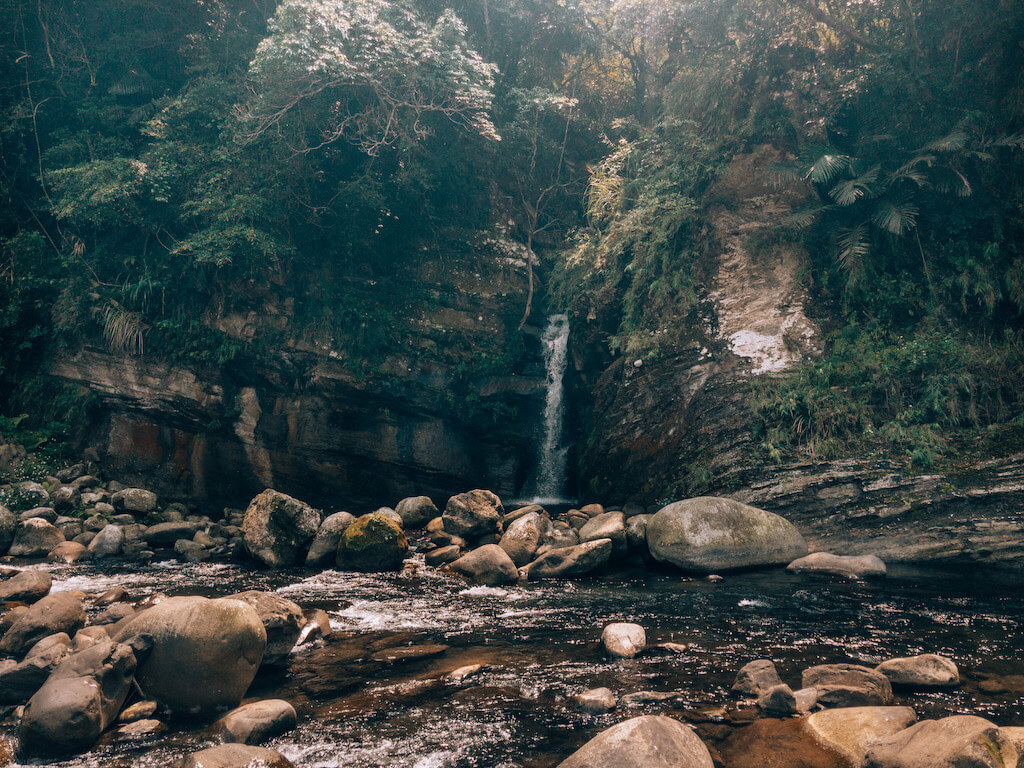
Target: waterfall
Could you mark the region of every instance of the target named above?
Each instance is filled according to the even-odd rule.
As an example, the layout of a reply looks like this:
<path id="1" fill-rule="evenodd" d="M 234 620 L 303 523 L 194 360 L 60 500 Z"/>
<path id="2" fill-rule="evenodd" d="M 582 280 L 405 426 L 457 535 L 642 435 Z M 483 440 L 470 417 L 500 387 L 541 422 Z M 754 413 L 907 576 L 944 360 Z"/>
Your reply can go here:
<path id="1" fill-rule="evenodd" d="M 544 413 L 544 430 L 539 459 L 535 502 L 551 502 L 564 500 L 567 472 L 566 464 L 568 447 L 563 445 L 564 387 L 563 383 L 568 357 L 569 320 L 567 314 L 557 314 L 549 317 L 547 326 L 541 338 L 547 377 L 546 399 Z"/>

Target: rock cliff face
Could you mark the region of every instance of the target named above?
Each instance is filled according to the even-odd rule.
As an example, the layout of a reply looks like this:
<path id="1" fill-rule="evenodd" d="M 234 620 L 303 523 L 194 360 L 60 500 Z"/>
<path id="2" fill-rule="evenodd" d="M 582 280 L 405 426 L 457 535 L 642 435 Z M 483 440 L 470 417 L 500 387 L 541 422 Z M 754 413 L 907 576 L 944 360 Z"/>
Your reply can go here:
<path id="1" fill-rule="evenodd" d="M 242 341 L 258 340 L 269 324 L 286 338 L 258 357 L 210 369 L 176 364 L 151 356 L 127 357 L 92 348 L 50 362 L 53 375 L 98 394 L 99 408 L 84 437 L 110 466 L 129 479 L 144 480 L 164 493 L 241 505 L 265 487 L 276 488 L 313 503 L 336 507 L 393 503 L 404 496 L 425 494 L 440 498 L 474 487 L 487 487 L 513 497 L 528 480 L 534 458 L 534 436 L 521 425 L 537 423 L 543 403 L 544 373 L 534 327 L 524 329 L 526 350 L 511 371 L 492 364 L 510 347 L 524 299 L 520 269 L 495 255 L 495 259 L 422 266 L 413 278 L 424 299 L 401 328 L 402 343 L 371 365 L 355 365 L 330 343 L 294 332 L 290 301 L 265 300 L 265 306 L 249 313 L 206 318 L 207 323 Z"/>

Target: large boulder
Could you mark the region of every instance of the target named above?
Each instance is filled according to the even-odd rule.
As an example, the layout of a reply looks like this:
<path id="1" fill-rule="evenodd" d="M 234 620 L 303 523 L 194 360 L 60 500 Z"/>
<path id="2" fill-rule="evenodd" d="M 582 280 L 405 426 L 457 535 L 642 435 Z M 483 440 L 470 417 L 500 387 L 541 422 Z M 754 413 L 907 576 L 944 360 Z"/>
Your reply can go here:
<path id="1" fill-rule="evenodd" d="M 212 730 L 223 742 L 229 743 L 260 744 L 271 738 L 294 728 L 297 723 L 297 715 L 293 706 L 286 701 L 279 699 L 273 699 L 253 702 L 232 710 L 213 725 Z"/>
<path id="2" fill-rule="evenodd" d="M 645 557 L 649 555 L 649 551 L 646 539 L 646 532 L 647 526 L 650 516 L 645 514 L 639 514 L 626 518 L 626 536 L 628 549 L 631 553 L 635 553 Z"/>
<path id="3" fill-rule="evenodd" d="M 65 633 L 58 633 L 43 638 L 34 645 L 23 660 L 19 663 L 9 660 L 0 662 L 0 704 L 18 704 L 26 702 L 45 682 L 53 670 L 68 653 L 71 638 Z"/>
<path id="4" fill-rule="evenodd" d="M 646 648 L 646 634 L 643 627 L 635 623 L 617 622 L 605 626 L 602 632 L 601 641 L 607 654 L 616 658 L 632 658 L 641 652 Z"/>
<path id="5" fill-rule="evenodd" d="M 815 688 L 818 693 L 818 703 L 825 707 L 850 707 L 879 706 L 892 704 L 893 696 L 890 682 L 883 674 L 867 667 L 849 664 L 815 665 L 802 673 L 802 683 L 804 688 Z"/>
<path id="6" fill-rule="evenodd" d="M 582 575 L 604 567 L 610 559 L 613 547 L 610 539 L 601 539 L 583 544 L 550 550 L 524 568 L 528 580 L 537 580 Z"/>
<path id="7" fill-rule="evenodd" d="M 806 542 L 794 526 L 782 517 L 729 499 L 713 497 L 700 497 L 670 504 L 653 515 L 647 525 L 647 544 L 654 559 L 691 572 L 714 573 L 726 570 L 785 564 L 807 553 Z"/>
<path id="8" fill-rule="evenodd" d="M 926 720 L 878 741 L 869 749 L 865 763 L 866 768 L 1017 768 L 1019 754 L 1013 742 L 996 725 L 985 719 L 973 716 L 955 716 L 936 720 Z"/>
<path id="9" fill-rule="evenodd" d="M 13 542 L 8 552 L 12 557 L 39 558 L 46 557 L 50 551 L 65 540 L 62 532 L 51 523 L 41 518 L 35 517 L 22 521 L 17 527 Z"/>
<path id="10" fill-rule="evenodd" d="M 662 716 L 643 716 L 624 721 L 601 732 L 559 765 L 559 768 L 713 768 L 713 761 L 707 748 L 689 726 L 670 718 Z"/>
<path id="11" fill-rule="evenodd" d="M 815 742 L 826 749 L 839 754 L 855 768 L 864 768 L 868 751 L 877 743 L 913 725 L 917 719 L 915 712 L 909 707 L 890 706 L 886 707 L 857 707 L 830 709 L 811 714 L 803 722 L 804 728 Z"/>
<path id="12" fill-rule="evenodd" d="M 111 497 L 111 502 L 116 509 L 122 509 L 128 512 L 142 514 L 147 514 L 154 511 L 157 506 L 157 498 L 156 494 L 148 490 L 140 488 L 126 488 L 114 493 Z"/>
<path id="13" fill-rule="evenodd" d="M 490 491 L 478 489 L 453 496 L 449 499 L 442 517 L 444 531 L 470 541 L 492 533 L 499 536 L 502 532 L 501 520 L 505 512 L 499 497 Z"/>
<path id="14" fill-rule="evenodd" d="M 934 654 L 923 654 L 912 657 L 890 659 L 879 664 L 875 669 L 887 677 L 893 685 L 925 688 L 954 686 L 960 683 L 959 671 L 955 662 L 948 658 Z"/>
<path id="15" fill-rule="evenodd" d="M 120 553 L 125 540 L 124 532 L 118 525 L 108 524 L 89 542 L 88 549 L 93 558 L 111 557 Z"/>
<path id="16" fill-rule="evenodd" d="M 408 540 L 400 525 L 384 513 L 374 512 L 359 517 L 346 528 L 339 544 L 336 560 L 338 567 L 369 572 L 395 570 L 399 569 L 408 552 Z"/>
<path id="17" fill-rule="evenodd" d="M 417 496 L 402 499 L 395 508 L 396 513 L 401 517 L 403 528 L 408 530 L 421 528 L 438 515 L 438 509 L 430 498 L 426 496 Z"/>
<path id="18" fill-rule="evenodd" d="M 88 750 L 104 730 L 115 721 L 129 691 L 136 668 L 135 648 L 128 644 L 102 641 L 90 647 L 66 657 L 29 701 L 21 721 L 19 748 L 22 755 L 50 757 L 68 755 Z"/>
<path id="19" fill-rule="evenodd" d="M 627 539 L 624 515 L 620 512 L 606 512 L 595 515 L 579 529 L 578 535 L 581 543 L 603 539 L 608 539 L 612 541 L 612 557 L 621 557 L 627 553 Z"/>
<path id="20" fill-rule="evenodd" d="M 184 539 L 190 540 L 202 527 L 200 523 L 185 521 L 168 521 L 147 527 L 143 532 L 142 537 L 150 547 L 159 549 L 173 547 L 177 541 Z"/>
<path id="21" fill-rule="evenodd" d="M 0 601 L 19 601 L 27 603 L 34 603 L 48 594 L 52 585 L 52 578 L 50 574 L 44 571 L 31 569 L 22 571 L 0 583 Z"/>
<path id="22" fill-rule="evenodd" d="M 257 611 L 245 602 L 231 599 L 209 599 L 201 597 L 172 597 L 139 613 L 118 625 L 115 640 L 122 641 L 142 633 L 153 637 L 153 651 L 139 667 L 137 678 L 142 691 L 176 713 L 204 714 L 237 706 L 251 683 L 261 662 L 267 642 L 266 632 Z"/>
<path id="23" fill-rule="evenodd" d="M 229 743 L 208 748 L 192 753 L 176 763 L 174 768 L 293 768 L 293 764 L 277 751 L 260 747 L 234 743 Z"/>
<path id="24" fill-rule="evenodd" d="M 731 690 L 733 694 L 743 696 L 758 697 L 766 691 L 782 683 L 772 660 L 760 659 L 748 663 L 740 669 Z"/>
<path id="25" fill-rule="evenodd" d="M 30 607 L 10 626 L 0 639 L 0 653 L 18 658 L 22 657 L 40 640 L 46 636 L 62 632 L 72 636 L 85 625 L 86 615 L 82 601 L 70 593 L 61 592 L 51 594 L 41 599 Z"/>
<path id="26" fill-rule="evenodd" d="M 316 534 L 321 522 L 320 513 L 305 503 L 272 489 L 267 489 L 253 499 L 246 511 L 242 526 L 244 548 L 258 561 L 266 567 L 283 567 L 295 564 Z"/>
<path id="27" fill-rule="evenodd" d="M 551 526 L 551 522 L 546 516 L 534 511 L 519 517 L 510 523 L 499 541 L 499 545 L 517 566 L 525 565 L 532 560 L 548 530 Z"/>
<path id="28" fill-rule="evenodd" d="M 336 561 L 338 546 L 345 531 L 356 518 L 348 512 L 341 511 L 330 515 L 322 521 L 311 543 L 307 553 L 305 563 L 307 567 L 316 568 L 333 567 Z"/>
<path id="29" fill-rule="evenodd" d="M 285 661 L 296 643 L 305 622 L 305 617 L 301 608 L 294 602 L 273 593 L 255 590 L 229 595 L 230 599 L 241 600 L 255 609 L 265 629 L 267 641 L 262 661 L 263 665 L 278 665 Z"/>
<path id="30" fill-rule="evenodd" d="M 850 578 L 884 577 L 887 571 L 885 564 L 877 557 L 872 555 L 854 556 L 843 556 L 822 552 L 815 552 L 795 560 L 787 565 L 787 571 L 800 574 L 804 573 L 833 575 Z"/>
<path id="31" fill-rule="evenodd" d="M 490 544 L 478 548 L 457 559 L 448 566 L 452 570 L 467 577 L 474 583 L 489 586 L 499 586 L 513 584 L 518 581 L 518 570 L 515 564 L 503 548 L 495 544 Z"/>

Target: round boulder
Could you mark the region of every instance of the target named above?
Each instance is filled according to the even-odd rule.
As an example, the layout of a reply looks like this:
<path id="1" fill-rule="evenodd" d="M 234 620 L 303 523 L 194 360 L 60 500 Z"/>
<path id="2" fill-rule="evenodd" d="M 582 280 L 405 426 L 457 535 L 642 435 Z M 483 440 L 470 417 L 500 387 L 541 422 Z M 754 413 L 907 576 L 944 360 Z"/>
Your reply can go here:
<path id="1" fill-rule="evenodd" d="M 19 601 L 27 603 L 33 603 L 45 597 L 49 592 L 52 585 L 52 576 L 44 571 L 31 569 L 22 571 L 0 583 L 0 601 Z"/>
<path id="2" fill-rule="evenodd" d="M 316 568 L 333 567 L 337 556 L 338 545 L 346 529 L 356 518 L 348 512 L 341 511 L 330 515 L 322 521 L 311 543 L 305 562 L 307 567 Z"/>
<path id="3" fill-rule="evenodd" d="M 40 640 L 49 635 L 63 632 L 72 637 L 85 624 L 86 616 L 82 600 L 68 592 L 57 592 L 44 597 L 30 607 L 16 619 L 0 640 L 0 653 L 20 658 Z"/>
<path id="4" fill-rule="evenodd" d="M 673 719 L 662 716 L 643 716 L 624 721 L 601 732 L 559 765 L 558 768 L 674 768 L 713 768 L 714 764 L 708 749 L 690 727 Z"/>
<path id="5" fill-rule="evenodd" d="M 267 641 L 266 632 L 257 611 L 245 602 L 231 599 L 209 599 L 201 597 L 171 597 L 118 625 L 115 640 L 121 641 L 145 633 L 153 638 L 153 650 L 139 668 L 136 680 L 144 692 L 173 711 L 192 714 L 204 714 L 237 706 L 251 683 L 261 662 Z"/>
<path id="6" fill-rule="evenodd" d="M 294 728 L 297 723 L 297 716 L 294 707 L 286 701 L 279 699 L 259 701 L 244 705 L 230 712 L 215 723 L 212 728 L 222 741 L 228 743 L 259 744 Z"/>
<path id="7" fill-rule="evenodd" d="M 646 634 L 643 627 L 634 623 L 617 622 L 607 625 L 602 632 L 601 640 L 606 652 L 612 657 L 621 658 L 632 658 L 641 652 L 646 648 Z"/>
<path id="8" fill-rule="evenodd" d="M 402 520 L 403 527 L 408 530 L 421 528 L 439 514 L 437 508 L 431 499 L 426 496 L 417 496 L 403 499 L 396 506 L 395 510 Z"/>
<path id="9" fill-rule="evenodd" d="M 591 517 L 579 530 L 578 535 L 581 543 L 603 539 L 608 539 L 612 541 L 612 558 L 621 557 L 627 553 L 627 539 L 624 515 L 620 512 L 604 512 Z"/>
<path id="10" fill-rule="evenodd" d="M 359 517 L 347 527 L 342 536 L 338 547 L 336 560 L 338 567 L 368 572 L 398 570 L 408 552 L 408 540 L 400 525 L 385 514 L 374 512 Z"/>
<path id="11" fill-rule="evenodd" d="M 803 722 L 804 727 L 814 741 L 824 748 L 839 754 L 852 766 L 862 766 L 871 747 L 880 740 L 887 738 L 913 725 L 917 719 L 915 712 L 909 707 L 857 707 L 830 709 L 811 714 Z"/>
<path id="12" fill-rule="evenodd" d="M 802 683 L 804 688 L 815 688 L 818 693 L 818 703 L 825 707 L 849 707 L 878 706 L 891 704 L 893 700 L 891 685 L 886 676 L 872 669 L 863 666 L 850 664 L 815 665 L 802 673 Z"/>
<path id="13" fill-rule="evenodd" d="M 468 540 L 474 540 L 486 535 L 503 533 L 501 520 L 504 514 L 504 509 L 498 496 L 490 491 L 477 489 L 453 496 L 448 501 L 442 519 L 445 531 Z"/>
<path id="14" fill-rule="evenodd" d="M 772 660 L 760 659 L 748 663 L 741 668 L 731 689 L 732 694 L 743 696 L 758 697 L 771 688 L 782 683 Z"/>
<path id="15" fill-rule="evenodd" d="M 23 521 L 19 524 L 16 530 L 13 543 L 7 553 L 14 557 L 37 558 L 44 558 L 58 545 L 66 540 L 61 531 L 51 523 L 41 518 L 34 517 Z"/>
<path id="16" fill-rule="evenodd" d="M 176 764 L 174 768 L 255 768 L 294 768 L 292 763 L 277 751 L 260 747 L 231 743 L 208 748 L 190 754 Z"/>
<path id="17" fill-rule="evenodd" d="M 157 506 L 157 495 L 149 490 L 138 488 L 126 488 L 113 494 L 110 501 L 116 509 L 122 509 L 134 513 L 147 514 L 155 510 Z"/>
<path id="18" fill-rule="evenodd" d="M 923 654 L 914 657 L 898 658 L 888 660 L 878 665 L 875 669 L 887 677 L 891 684 L 922 688 L 955 686 L 961 681 L 957 665 L 950 659 L 934 654 Z"/>
<path id="19" fill-rule="evenodd" d="M 787 567 L 787 571 L 794 573 L 803 573 L 833 575 L 850 578 L 884 577 L 887 571 L 884 563 L 877 557 L 872 555 L 856 556 L 841 556 L 823 552 L 816 552 L 792 561 Z"/>
<path id="20" fill-rule="evenodd" d="M 302 553 L 317 533 L 321 521 L 319 512 L 303 502 L 271 489 L 267 489 L 252 500 L 245 514 L 242 526 L 243 542 L 246 549 L 257 561 L 268 567 L 285 567 L 297 563 Z"/>
<path id="21" fill-rule="evenodd" d="M 451 563 L 448 568 L 469 578 L 473 583 L 488 586 L 502 586 L 516 583 L 518 579 L 518 570 L 515 564 L 503 548 L 495 544 L 488 544 L 470 552 Z"/>
<path id="22" fill-rule="evenodd" d="M 923 721 L 876 742 L 868 751 L 866 765 L 870 768 L 1017 768 L 1019 754 L 1013 742 L 992 722 L 976 716 L 953 716 L 935 720 Z"/>
<path id="23" fill-rule="evenodd" d="M 785 564 L 807 553 L 806 542 L 794 526 L 782 517 L 729 499 L 713 497 L 701 497 L 671 504 L 661 509 L 648 520 L 646 538 L 651 555 L 658 561 L 671 564 L 686 571 L 701 573 L 715 573 L 726 570 Z"/>
<path id="24" fill-rule="evenodd" d="M 551 524 L 549 519 L 537 512 L 531 512 L 519 517 L 509 524 L 501 538 L 499 545 L 517 566 L 525 565 L 532 560 Z"/>
<path id="25" fill-rule="evenodd" d="M 94 558 L 112 557 L 120 553 L 125 539 L 123 531 L 118 525 L 109 524 L 104 526 L 90 542 L 87 548 Z"/>

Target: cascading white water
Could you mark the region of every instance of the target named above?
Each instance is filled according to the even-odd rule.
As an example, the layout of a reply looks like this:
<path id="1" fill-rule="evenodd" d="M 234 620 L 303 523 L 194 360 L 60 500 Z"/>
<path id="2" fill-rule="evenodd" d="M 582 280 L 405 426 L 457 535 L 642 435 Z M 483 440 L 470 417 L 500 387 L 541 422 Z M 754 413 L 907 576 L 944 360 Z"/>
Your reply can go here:
<path id="1" fill-rule="evenodd" d="M 536 489 L 536 503 L 563 501 L 567 477 L 567 446 L 563 445 L 564 388 L 563 383 L 568 357 L 569 320 L 565 313 L 549 316 L 548 324 L 541 338 L 547 376 L 547 387 L 544 414 L 544 432 L 539 459 Z"/>

